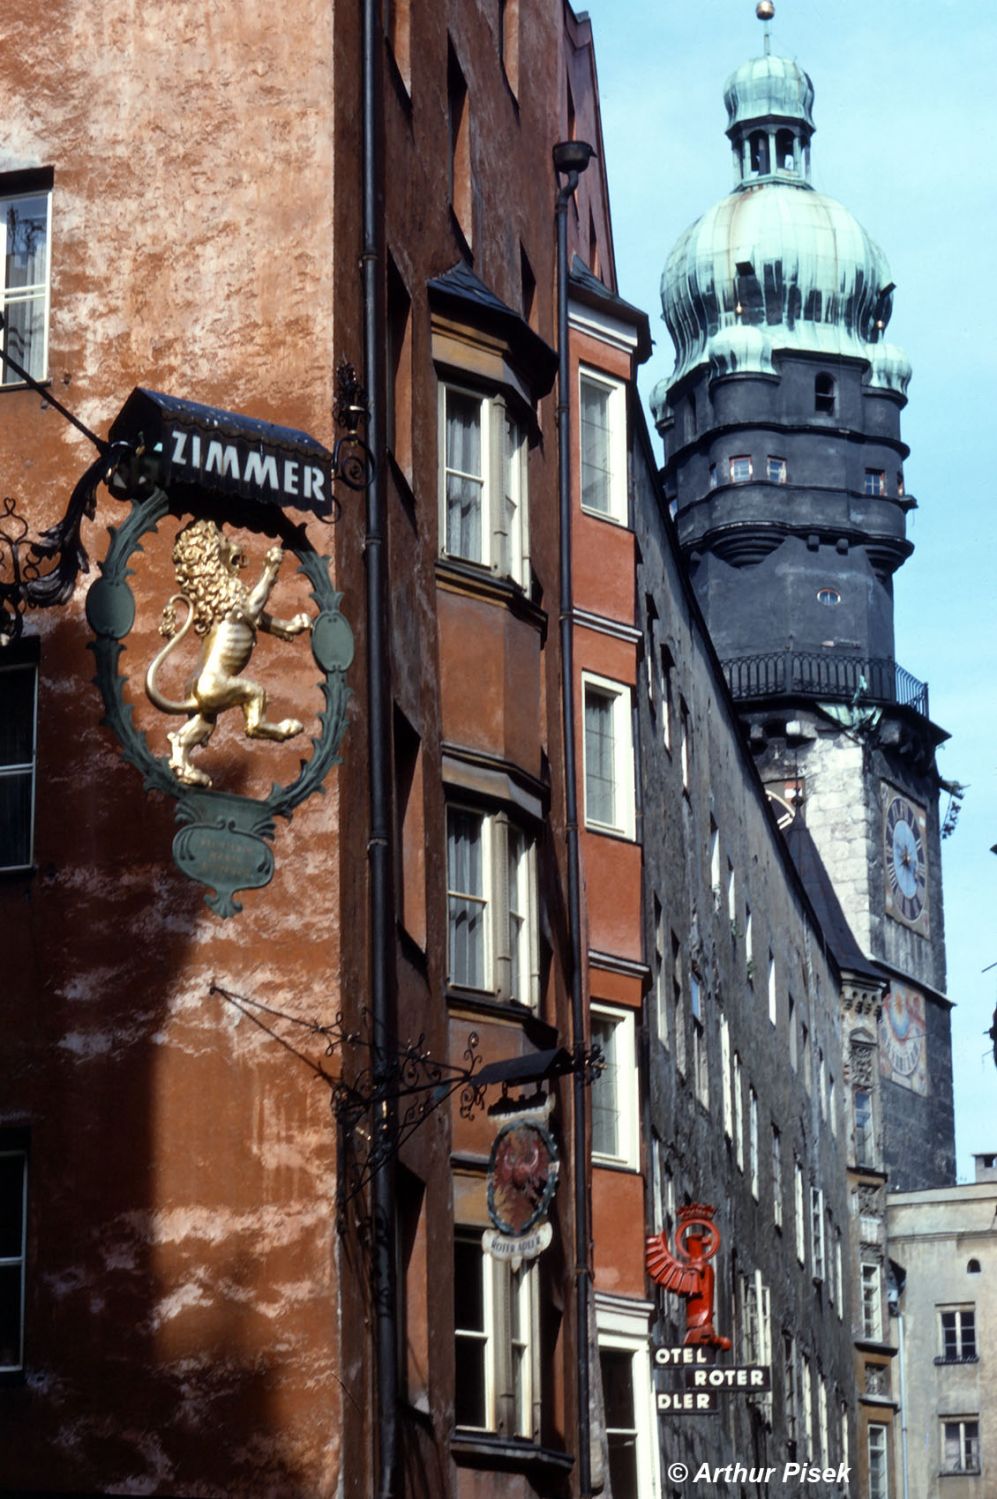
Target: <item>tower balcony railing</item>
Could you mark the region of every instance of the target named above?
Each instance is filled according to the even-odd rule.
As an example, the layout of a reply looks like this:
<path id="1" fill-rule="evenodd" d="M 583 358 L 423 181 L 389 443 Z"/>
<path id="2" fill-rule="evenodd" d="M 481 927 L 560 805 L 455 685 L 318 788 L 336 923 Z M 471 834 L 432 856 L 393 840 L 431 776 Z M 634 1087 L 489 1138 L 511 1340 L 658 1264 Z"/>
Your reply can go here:
<path id="1" fill-rule="evenodd" d="M 830 651 L 803 652 L 787 648 L 781 651 L 727 659 L 721 663 L 731 692 L 735 699 L 756 699 L 785 695 L 804 695 L 836 700 L 895 705 L 910 708 L 925 718 L 929 717 L 928 687 L 890 658 L 862 658 L 849 653 Z"/>

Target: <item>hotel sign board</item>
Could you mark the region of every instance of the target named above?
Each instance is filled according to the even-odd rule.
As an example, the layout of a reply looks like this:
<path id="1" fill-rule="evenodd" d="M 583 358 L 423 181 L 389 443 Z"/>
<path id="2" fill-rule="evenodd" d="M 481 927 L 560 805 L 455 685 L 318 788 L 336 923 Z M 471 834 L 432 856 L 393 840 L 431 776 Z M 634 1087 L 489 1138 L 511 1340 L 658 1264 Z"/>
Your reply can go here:
<path id="1" fill-rule="evenodd" d="M 655 1347 L 653 1359 L 655 1369 L 666 1369 L 676 1377 L 676 1385 L 668 1391 L 655 1390 L 655 1402 L 659 1415 L 703 1414 L 716 1412 L 720 1407 L 720 1395 L 724 1393 L 765 1394 L 771 1390 L 771 1367 L 766 1365 L 745 1365 L 721 1366 L 715 1362 L 715 1350 L 700 1346 L 681 1345 Z"/>

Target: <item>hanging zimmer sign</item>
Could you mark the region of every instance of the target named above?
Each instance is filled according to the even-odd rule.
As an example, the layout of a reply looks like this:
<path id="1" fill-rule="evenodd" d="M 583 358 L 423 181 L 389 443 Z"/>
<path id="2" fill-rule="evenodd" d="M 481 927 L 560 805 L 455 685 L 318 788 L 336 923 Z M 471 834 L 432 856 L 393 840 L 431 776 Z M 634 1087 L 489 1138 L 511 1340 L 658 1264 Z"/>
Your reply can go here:
<path id="1" fill-rule="evenodd" d="M 261 503 L 327 515 L 332 511 L 332 453 L 305 432 L 142 388 L 136 388 L 111 426 L 109 436 L 112 444 L 122 444 L 133 454 L 147 481 L 167 490 L 180 483 Z M 119 474 L 118 485 L 134 487 L 135 475 L 126 470 Z"/>
<path id="2" fill-rule="evenodd" d="M 321 514 L 331 508 L 330 481 L 337 466 L 331 454 L 307 434 L 137 388 L 111 427 L 108 487 L 133 507 L 122 525 L 111 530 L 111 545 L 86 602 L 106 720 L 120 740 L 125 758 L 141 771 L 146 786 L 176 798 L 179 829 L 173 843 L 174 860 L 183 873 L 209 888 L 206 903 L 223 918 L 240 911 L 237 891 L 265 886 L 273 878 L 275 817 L 290 817 L 297 805 L 319 790 L 339 756 L 349 695 L 344 676 L 353 658 L 353 636 L 329 577 L 329 559 L 315 551 L 303 527 L 290 519 L 289 508 Z M 217 783 L 208 745 L 220 720 L 239 722 L 249 753 L 265 760 L 269 745 L 302 738 L 306 712 L 288 685 L 294 674 L 284 671 L 264 681 L 249 675 L 257 639 L 264 632 L 280 642 L 289 659 L 307 652 L 316 668 L 324 706 L 318 714 L 319 730 L 293 781 L 258 799 Z M 163 526 L 169 534 L 172 571 L 160 581 L 159 632 L 166 642 L 139 662 L 131 693 L 141 691 L 161 716 L 161 729 L 148 735 L 136 726 L 120 664 L 137 615 L 129 564 L 148 536 Z M 312 607 L 287 614 L 279 606 L 292 558 L 308 582 Z M 262 564 L 247 566 L 247 532 L 270 538 Z M 369 457 L 352 424 L 342 443 Z"/>
<path id="3" fill-rule="evenodd" d="M 495 1258 L 510 1262 L 515 1270 L 525 1260 L 537 1257 L 551 1242 L 552 1230 L 546 1216 L 557 1187 L 559 1164 L 556 1144 L 547 1126 L 547 1120 L 554 1103 L 553 1095 L 547 1095 L 540 1104 L 534 1100 L 505 1121 L 497 1132 L 491 1151 L 487 1175 L 487 1207 L 495 1230 L 485 1230 L 482 1247 Z M 517 1110 L 516 1103 L 506 1106 Z"/>

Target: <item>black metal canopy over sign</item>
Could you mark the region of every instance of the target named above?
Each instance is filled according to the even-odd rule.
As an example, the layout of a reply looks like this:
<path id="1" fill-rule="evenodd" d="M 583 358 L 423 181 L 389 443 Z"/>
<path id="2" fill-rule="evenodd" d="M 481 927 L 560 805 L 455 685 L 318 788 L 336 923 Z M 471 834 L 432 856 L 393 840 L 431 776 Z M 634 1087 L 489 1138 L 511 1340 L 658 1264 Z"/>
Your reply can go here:
<path id="1" fill-rule="evenodd" d="M 111 445 L 121 444 L 137 456 L 147 479 L 167 491 L 173 484 L 196 484 L 201 490 L 213 490 L 266 504 L 327 515 L 332 508 L 333 453 L 305 432 L 140 387 L 131 393 L 109 430 Z"/>

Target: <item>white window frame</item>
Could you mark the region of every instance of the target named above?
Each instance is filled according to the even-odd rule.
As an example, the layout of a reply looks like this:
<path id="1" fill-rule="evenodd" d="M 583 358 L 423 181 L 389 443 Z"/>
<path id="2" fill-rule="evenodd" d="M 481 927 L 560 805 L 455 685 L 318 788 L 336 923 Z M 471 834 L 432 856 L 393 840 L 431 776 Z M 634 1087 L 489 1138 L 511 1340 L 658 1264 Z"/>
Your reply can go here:
<path id="1" fill-rule="evenodd" d="M 0 655 L 0 675 L 5 676 L 19 671 L 30 672 L 32 676 L 31 739 L 31 755 L 29 761 L 0 765 L 0 780 L 13 779 L 27 779 L 29 783 L 29 820 L 27 862 L 11 863 L 2 862 L 7 855 L 0 842 L 0 870 L 11 871 L 29 869 L 33 866 L 36 786 L 37 743 L 38 668 L 36 661 L 19 661 L 6 665 Z"/>
<path id="2" fill-rule="evenodd" d="M 936 1306 L 937 1316 L 939 1360 L 946 1363 L 958 1363 L 977 1359 L 979 1355 L 979 1345 L 975 1303 L 962 1304 L 945 1304 Z M 955 1340 L 955 1352 L 950 1355 L 946 1352 L 945 1317 L 952 1317 Z M 967 1345 L 971 1343 L 971 1351 L 967 1351 Z"/>
<path id="3" fill-rule="evenodd" d="M 530 577 L 528 505 L 528 443 L 525 428 L 501 392 L 488 392 L 454 381 L 440 380 L 438 407 L 440 550 L 443 555 L 486 569 L 496 576 L 507 578 L 525 591 Z M 463 472 L 449 467 L 447 445 L 447 401 L 451 394 L 480 404 L 480 475 L 465 475 L 481 486 L 479 526 L 480 539 L 479 556 L 469 556 L 451 546 L 448 525 L 447 474 Z M 509 433 L 513 439 L 511 451 L 506 445 Z M 511 516 L 505 513 L 505 505 L 512 505 Z"/>
<path id="4" fill-rule="evenodd" d="M 940 1419 L 941 1457 L 941 1473 L 946 1474 L 979 1474 L 982 1470 L 980 1448 L 980 1420 L 978 1414 L 961 1415 L 943 1415 Z M 949 1432 L 953 1427 L 956 1431 L 959 1453 L 958 1463 L 952 1464 L 948 1457 Z M 975 1428 L 973 1433 L 968 1432 L 970 1427 Z"/>
<path id="5" fill-rule="evenodd" d="M 768 974 L 767 978 L 768 988 L 768 1011 L 770 1023 L 776 1026 L 778 1018 L 778 1004 L 776 970 L 775 958 L 770 948 L 768 955 Z"/>
<path id="6" fill-rule="evenodd" d="M 803 1169 L 799 1159 L 794 1157 L 794 1173 L 795 1247 L 797 1260 L 802 1267 L 806 1265 L 806 1238 L 804 1216 L 804 1192 Z"/>
<path id="7" fill-rule="evenodd" d="M 582 721 L 583 781 L 585 796 L 585 827 L 634 841 L 636 827 L 636 768 L 634 751 L 632 689 L 629 685 L 587 672 L 582 672 Z M 590 814 L 586 714 L 590 694 L 610 702 L 613 743 L 613 821 L 603 821 Z"/>
<path id="8" fill-rule="evenodd" d="M 493 1432 L 534 1442 L 539 1440 L 540 1359 L 538 1261 L 526 1260 L 518 1271 L 483 1250 L 480 1228 L 456 1226 L 454 1239 L 476 1248 L 480 1256 L 484 1330 L 454 1328 L 455 1340 L 463 1337 L 484 1343 L 484 1426 L 462 1425 L 458 1430 Z M 515 1344 L 521 1347 L 522 1398 L 517 1401 Z M 520 1337 L 513 1339 L 512 1307 L 518 1306 Z"/>
<path id="9" fill-rule="evenodd" d="M 593 1001 L 590 1007 L 591 1018 L 612 1026 L 616 1058 L 615 1088 L 616 1148 L 612 1151 L 597 1150 L 593 1140 L 592 1161 L 638 1171 L 640 1162 L 639 1137 L 639 1104 L 635 1015 L 633 1010 Z M 605 1073 L 592 1084 L 597 1089 L 604 1080 Z"/>
<path id="10" fill-rule="evenodd" d="M 733 1081 L 734 1137 L 735 1159 L 739 1171 L 744 1172 L 744 1120 L 743 1075 L 742 1062 L 739 1053 L 735 1052 L 733 1060 Z"/>
<path id="11" fill-rule="evenodd" d="M 629 1301 L 596 1292 L 595 1305 L 598 1349 L 627 1352 L 630 1356 L 635 1425 L 634 1434 L 638 1485 L 636 1499 L 659 1499 L 658 1444 L 658 1421 L 649 1352 L 649 1322 L 654 1310 L 653 1304 Z"/>
<path id="12" fill-rule="evenodd" d="M 0 267 L 4 268 L 5 280 L 0 292 L 0 307 L 6 319 L 9 308 L 21 304 L 38 302 L 42 304 L 41 346 L 39 359 L 32 359 L 30 348 L 27 361 L 12 354 L 37 381 L 48 380 L 49 329 L 51 282 L 52 188 L 48 186 L 7 194 L 2 193 L 3 182 L 0 177 Z M 7 237 L 7 214 L 10 207 L 20 201 L 27 201 L 41 198 L 46 199 L 45 262 L 43 279 L 23 287 L 8 289 L 6 282 Z M 0 370 L 0 386 L 21 388 L 25 383 L 4 365 Z M 6 351 L 6 327 L 0 335 Z"/>
<path id="13" fill-rule="evenodd" d="M 768 482 L 781 485 L 786 485 L 788 476 L 787 461 L 785 457 L 769 454 L 766 458 L 766 477 Z"/>
<path id="14" fill-rule="evenodd" d="M 867 1429 L 867 1445 L 869 1484 L 869 1499 L 889 1499 L 889 1458 L 888 1429 L 884 1424 L 870 1423 Z M 882 1460 L 880 1472 L 875 1475 L 873 1470 L 874 1458 Z"/>
<path id="15" fill-rule="evenodd" d="M 753 478 L 753 461 L 751 455 L 745 454 L 731 455 L 728 459 L 728 475 L 730 484 L 734 484 L 751 482 Z M 747 464 L 746 471 L 739 476 L 735 471 L 735 465 Z"/>
<path id="16" fill-rule="evenodd" d="M 583 513 L 620 526 L 627 526 L 629 522 L 627 415 L 626 387 L 623 382 L 587 365 L 580 365 L 578 381 L 578 413 L 579 501 Z M 607 403 L 609 472 L 606 479 L 606 508 L 585 504 L 582 474 L 583 431 L 582 412 L 582 391 L 586 383 L 608 393 Z"/>
<path id="17" fill-rule="evenodd" d="M 835 1247 L 835 1259 L 837 1294 L 837 1310 L 839 1321 L 843 1320 L 845 1295 L 843 1275 L 842 1246 L 842 1239 L 840 1229 L 836 1232 Z"/>
<path id="18" fill-rule="evenodd" d="M 822 1466 L 830 1464 L 827 1390 L 825 1377 L 820 1373 L 818 1388 L 818 1431 L 819 1449 L 818 1460 Z"/>
<path id="19" fill-rule="evenodd" d="M 488 812 L 452 799 L 446 806 L 445 845 L 447 849 L 447 985 L 487 994 L 503 1002 L 520 1004 L 535 1011 L 539 1002 L 539 918 L 536 843 L 531 834 L 503 811 Z M 463 983 L 452 973 L 451 950 L 452 911 L 454 902 L 469 900 L 481 905 L 482 915 L 482 986 Z M 462 815 L 477 820 L 481 828 L 482 893 L 454 890 L 449 857 L 450 814 Z M 516 859 L 515 882 L 520 911 L 511 912 L 512 858 Z M 517 940 L 513 940 L 511 926 L 514 913 L 521 923 Z M 513 981 L 518 971 L 519 983 Z"/>
<path id="20" fill-rule="evenodd" d="M 864 1261 L 861 1265 L 861 1327 L 863 1341 L 881 1343 L 883 1338 L 882 1299 L 882 1267 L 876 1262 Z"/>
<path id="21" fill-rule="evenodd" d="M 0 1146 L 0 1156 L 9 1159 L 19 1159 L 21 1163 L 21 1240 L 17 1254 L 0 1258 L 0 1266 L 9 1269 L 19 1269 L 18 1318 L 18 1357 L 14 1363 L 0 1364 L 0 1373 L 15 1373 L 23 1369 L 26 1283 L 28 1197 L 28 1157 L 26 1147 L 12 1146 Z"/>

